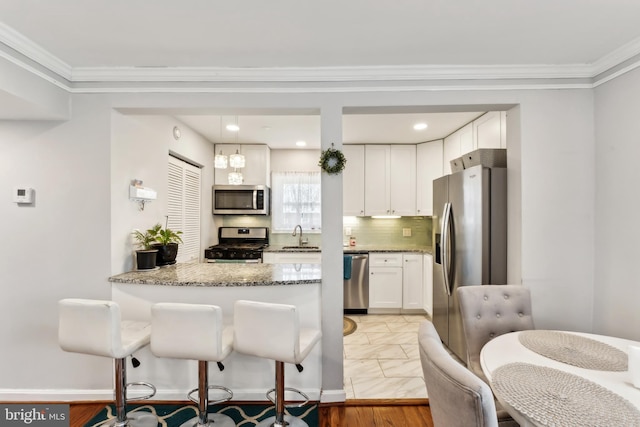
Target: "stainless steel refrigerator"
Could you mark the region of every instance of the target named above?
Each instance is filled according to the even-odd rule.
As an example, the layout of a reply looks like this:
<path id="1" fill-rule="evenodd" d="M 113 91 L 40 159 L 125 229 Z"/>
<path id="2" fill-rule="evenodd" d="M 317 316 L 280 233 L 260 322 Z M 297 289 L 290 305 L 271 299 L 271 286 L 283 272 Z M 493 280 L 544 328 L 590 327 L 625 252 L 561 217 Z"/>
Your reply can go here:
<path id="1" fill-rule="evenodd" d="M 478 165 L 433 181 L 433 240 L 434 244 L 433 287 L 433 322 L 443 342 L 462 360 L 466 360 L 466 349 L 456 291 L 458 287 L 468 285 L 505 284 L 507 279 L 507 191 L 506 168 L 489 168 Z"/>

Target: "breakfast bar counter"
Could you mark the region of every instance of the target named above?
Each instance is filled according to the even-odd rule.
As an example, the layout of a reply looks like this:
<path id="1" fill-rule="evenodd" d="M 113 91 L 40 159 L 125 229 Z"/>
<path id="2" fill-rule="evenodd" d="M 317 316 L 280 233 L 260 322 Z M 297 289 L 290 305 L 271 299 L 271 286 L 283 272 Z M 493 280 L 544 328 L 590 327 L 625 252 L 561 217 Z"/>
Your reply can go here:
<path id="1" fill-rule="evenodd" d="M 299 311 L 301 328 L 321 329 L 321 264 L 267 264 L 219 263 L 179 264 L 147 271 L 133 271 L 110 277 L 112 297 L 120 306 L 123 319 L 150 321 L 152 304 L 164 302 L 211 304 L 222 308 L 224 325 L 233 325 L 234 304 L 238 300 L 247 300 L 295 305 Z M 197 385 L 197 371 L 193 361 L 174 359 L 156 358 L 146 346 L 135 355 L 141 364 L 138 368 L 129 370 L 127 374 L 129 381 L 149 381 L 157 387 L 156 400 L 184 400 L 187 392 Z M 267 390 L 273 387 L 273 363 L 268 360 L 233 352 L 224 362 L 225 370 L 220 372 L 213 364 L 210 370 L 210 383 L 223 385 L 233 390 L 235 401 L 263 401 Z M 322 346 L 319 342 L 305 359 L 303 372 L 298 372 L 294 365 L 287 365 L 287 385 L 302 390 L 313 400 L 320 400 L 322 377 Z"/>
<path id="2" fill-rule="evenodd" d="M 223 287 L 319 284 L 321 280 L 321 269 L 319 264 L 294 264 L 230 263 L 184 263 L 148 270 L 133 271 L 110 277 L 109 282 L 117 283 L 148 285 L 177 286 Z"/>

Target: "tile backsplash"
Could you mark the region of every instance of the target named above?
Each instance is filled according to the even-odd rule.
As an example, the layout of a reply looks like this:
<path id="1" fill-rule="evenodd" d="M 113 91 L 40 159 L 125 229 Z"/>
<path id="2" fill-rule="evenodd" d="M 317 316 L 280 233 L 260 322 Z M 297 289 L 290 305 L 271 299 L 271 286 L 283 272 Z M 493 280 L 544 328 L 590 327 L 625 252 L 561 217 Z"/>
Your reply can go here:
<path id="1" fill-rule="evenodd" d="M 345 234 L 350 228 L 351 236 L 355 237 L 357 245 L 378 245 L 383 244 L 391 246 L 405 246 L 409 247 L 426 246 L 432 246 L 432 217 L 415 216 L 417 217 L 404 217 L 388 219 L 365 217 L 343 217 L 343 239 L 346 243 L 350 238 Z M 411 236 L 403 236 L 403 230 L 409 235 Z"/>
<path id="2" fill-rule="evenodd" d="M 382 219 L 367 217 L 343 217 L 343 241 L 348 243 L 349 237 L 345 234 L 348 228 L 351 232 L 351 236 L 355 237 L 357 245 L 380 245 L 416 247 L 432 246 L 432 217 L 417 216 L 415 217 L 404 217 L 389 219 Z M 271 227 L 271 221 L 269 216 L 224 216 L 218 225 L 222 226 L 245 227 Z M 297 237 L 292 237 L 293 227 L 290 233 L 271 233 L 270 238 L 271 245 L 292 245 L 297 244 Z M 321 245 L 321 235 L 317 233 L 304 233 L 304 237 L 309 239 L 309 245 Z M 403 236 L 403 230 L 410 230 L 406 233 L 411 236 Z"/>

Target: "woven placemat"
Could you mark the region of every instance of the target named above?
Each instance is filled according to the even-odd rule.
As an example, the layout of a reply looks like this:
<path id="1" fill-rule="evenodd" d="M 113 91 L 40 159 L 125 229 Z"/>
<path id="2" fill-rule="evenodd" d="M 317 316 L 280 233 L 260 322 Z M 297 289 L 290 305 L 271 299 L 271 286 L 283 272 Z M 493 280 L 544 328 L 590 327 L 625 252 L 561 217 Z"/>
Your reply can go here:
<path id="1" fill-rule="evenodd" d="M 534 352 L 554 360 L 582 368 L 607 371 L 626 371 L 628 367 L 628 357 L 626 353 L 605 343 L 577 335 L 563 332 L 542 330 L 521 331 L 518 337 L 521 344 Z"/>
<path id="2" fill-rule="evenodd" d="M 497 397 L 530 419 L 544 426 L 571 427 L 640 426 L 640 411 L 624 398 L 597 384 L 575 375 L 551 368 L 522 363 L 511 363 L 496 369 L 492 374 L 492 387 Z"/>

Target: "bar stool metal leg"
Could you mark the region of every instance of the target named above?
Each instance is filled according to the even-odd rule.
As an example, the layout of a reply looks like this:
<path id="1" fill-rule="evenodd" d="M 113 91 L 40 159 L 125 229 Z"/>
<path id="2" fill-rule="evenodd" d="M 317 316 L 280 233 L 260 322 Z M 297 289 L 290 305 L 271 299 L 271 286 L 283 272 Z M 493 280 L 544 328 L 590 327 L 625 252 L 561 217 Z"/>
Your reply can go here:
<path id="1" fill-rule="evenodd" d="M 274 417 L 270 417 L 257 424 L 256 427 L 283 427 L 287 426 L 294 427 L 308 427 L 308 424 L 300 418 L 291 416 L 285 414 L 285 386 L 284 377 L 285 363 L 280 361 L 276 361 L 275 378 L 275 396 L 274 400 L 276 413 Z M 305 395 L 296 390 L 290 389 L 303 395 L 303 397 L 307 398 Z"/>
<path id="2" fill-rule="evenodd" d="M 147 412 L 139 412 L 127 413 L 126 400 L 127 402 L 126 358 L 114 359 L 115 381 L 115 387 L 114 392 L 116 415 L 115 419 L 107 424 L 114 427 L 123 427 L 127 426 L 134 427 L 157 427 L 158 421 L 156 416 Z M 152 397 L 155 393 L 155 389 L 151 395 Z M 145 396 L 142 398 L 147 398 L 151 396 Z"/>
<path id="3" fill-rule="evenodd" d="M 198 416 L 183 423 L 180 427 L 202 427 L 206 426 L 213 427 L 236 427 L 235 422 L 227 415 L 215 413 L 209 414 L 208 409 L 210 403 L 208 393 L 209 389 L 213 388 L 225 391 L 230 397 L 214 402 L 215 403 L 221 403 L 230 400 L 232 394 L 231 390 L 221 386 L 209 386 L 208 381 L 208 361 L 198 361 L 198 389 L 192 390 L 187 397 L 198 404 Z M 197 401 L 190 396 L 194 391 L 198 391 L 198 397 Z"/>

